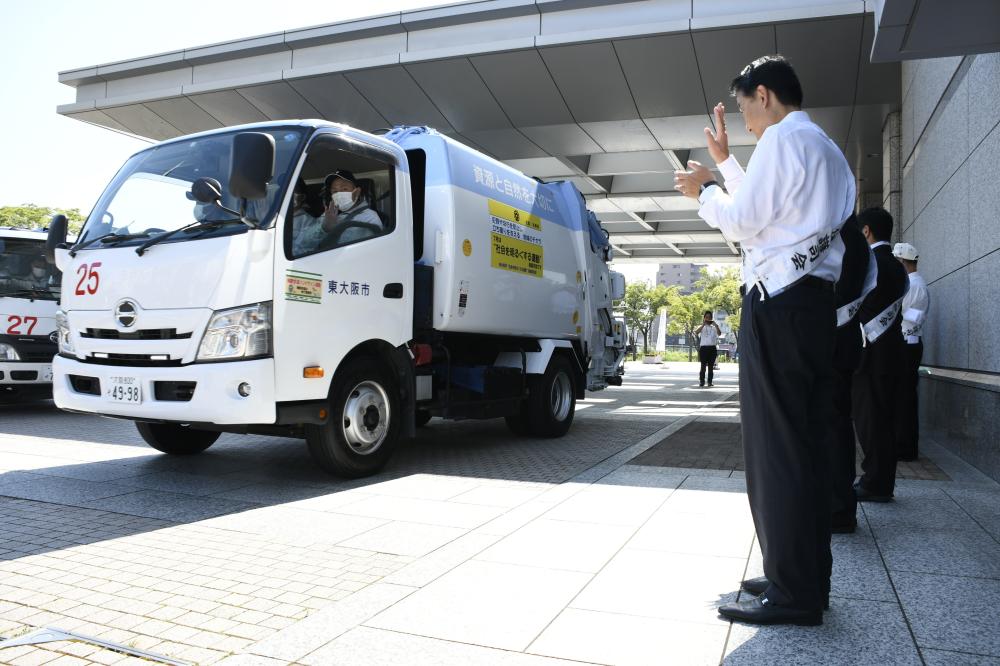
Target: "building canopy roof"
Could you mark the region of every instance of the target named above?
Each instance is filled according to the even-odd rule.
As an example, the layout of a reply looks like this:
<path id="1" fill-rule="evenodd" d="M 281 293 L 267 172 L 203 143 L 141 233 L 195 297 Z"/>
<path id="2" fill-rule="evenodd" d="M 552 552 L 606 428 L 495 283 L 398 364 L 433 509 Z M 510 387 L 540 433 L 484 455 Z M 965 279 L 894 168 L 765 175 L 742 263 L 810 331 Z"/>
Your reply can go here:
<path id="1" fill-rule="evenodd" d="M 737 261 L 737 248 L 696 217 L 696 203 L 673 192 L 672 172 L 692 158 L 709 164 L 702 131 L 716 102 L 726 103 L 733 151 L 745 163 L 753 151 L 754 138 L 746 132 L 727 85 L 746 64 L 763 54 L 780 52 L 791 60 L 803 82 L 806 109 L 844 151 L 860 180 L 859 191 L 882 191 L 882 123 L 900 104 L 899 64 L 870 64 L 874 30 L 873 6 L 859 0 L 761 0 L 751 4 L 740 0 L 486 0 L 299 29 L 61 72 L 59 81 L 76 89 L 76 102 L 58 107 L 61 114 L 120 131 L 160 140 L 217 127 L 271 119 L 324 118 L 370 130 L 402 124 L 432 126 L 539 179 L 572 179 L 611 234 L 616 260 L 646 262 Z"/>

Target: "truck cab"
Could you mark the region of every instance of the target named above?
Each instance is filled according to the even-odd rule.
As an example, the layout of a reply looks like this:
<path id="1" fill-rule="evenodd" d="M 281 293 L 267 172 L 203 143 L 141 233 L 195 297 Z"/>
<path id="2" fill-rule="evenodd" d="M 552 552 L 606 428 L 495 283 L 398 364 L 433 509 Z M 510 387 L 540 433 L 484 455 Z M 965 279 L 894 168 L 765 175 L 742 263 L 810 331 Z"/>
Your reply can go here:
<path id="1" fill-rule="evenodd" d="M 100 198 L 74 246 L 64 242 L 58 228 L 49 237 L 50 253 L 68 275 L 59 322 L 54 394 L 61 408 L 134 420 L 142 437 L 153 447 L 171 454 L 193 454 L 208 448 L 223 431 L 304 437 L 316 462 L 334 474 L 351 477 L 375 473 L 385 465 L 397 443 L 431 418 L 506 418 L 514 432 L 558 437 L 570 427 L 576 399 L 620 377 L 611 312 L 616 283 L 607 267 L 607 237 L 571 183 L 541 184 L 428 128 L 397 128 L 382 137 L 326 121 L 285 121 L 229 128 L 163 142 L 130 158 Z"/>
<path id="2" fill-rule="evenodd" d="M 52 379 L 52 360 L 57 350 L 55 336 L 61 273 L 45 260 L 46 232 L 38 230 L 0 228 L 0 403 L 51 397 Z"/>

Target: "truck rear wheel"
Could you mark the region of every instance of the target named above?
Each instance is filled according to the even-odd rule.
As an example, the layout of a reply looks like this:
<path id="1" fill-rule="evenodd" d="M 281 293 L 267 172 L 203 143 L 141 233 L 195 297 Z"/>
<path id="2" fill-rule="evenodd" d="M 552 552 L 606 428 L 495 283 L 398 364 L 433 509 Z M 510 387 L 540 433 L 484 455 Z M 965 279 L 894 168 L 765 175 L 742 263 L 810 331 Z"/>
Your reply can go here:
<path id="1" fill-rule="evenodd" d="M 330 394 L 330 417 L 325 425 L 306 425 L 306 440 L 311 456 L 320 467 L 331 474 L 348 478 L 359 478 L 374 474 L 381 470 L 390 458 L 398 441 L 401 414 L 397 389 L 390 376 L 373 358 L 357 358 L 345 364 L 336 374 L 336 383 Z"/>
<path id="2" fill-rule="evenodd" d="M 528 433 L 536 436 L 553 438 L 565 435 L 572 423 L 575 412 L 576 393 L 572 366 L 565 356 L 555 354 L 550 361 L 545 373 L 540 377 L 534 378 L 529 387 L 529 396 L 522 408 L 523 418 L 527 426 Z M 507 424 L 516 432 L 510 420 Z"/>
<path id="3" fill-rule="evenodd" d="M 220 437 L 221 433 L 194 429 L 190 425 L 136 422 L 137 429 L 142 437 L 152 448 L 171 455 L 191 455 L 199 453 L 207 449 Z"/>

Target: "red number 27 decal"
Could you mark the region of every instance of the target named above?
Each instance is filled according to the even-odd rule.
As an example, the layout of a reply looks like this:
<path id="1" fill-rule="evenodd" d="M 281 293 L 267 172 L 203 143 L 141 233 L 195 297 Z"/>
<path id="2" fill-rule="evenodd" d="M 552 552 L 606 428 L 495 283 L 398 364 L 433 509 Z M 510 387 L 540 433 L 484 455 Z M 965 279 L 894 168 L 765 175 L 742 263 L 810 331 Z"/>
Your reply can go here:
<path id="1" fill-rule="evenodd" d="M 15 315 L 10 315 L 7 320 L 8 326 L 5 334 L 12 335 L 32 335 L 34 329 L 38 321 L 37 317 L 27 316 L 23 317 Z M 27 327 L 26 331 L 20 330 L 22 323 Z"/>
<path id="2" fill-rule="evenodd" d="M 90 264 L 81 264 L 76 271 L 80 278 L 75 290 L 75 295 L 95 294 L 99 287 L 100 278 L 97 269 L 102 265 L 101 262 L 94 262 Z"/>

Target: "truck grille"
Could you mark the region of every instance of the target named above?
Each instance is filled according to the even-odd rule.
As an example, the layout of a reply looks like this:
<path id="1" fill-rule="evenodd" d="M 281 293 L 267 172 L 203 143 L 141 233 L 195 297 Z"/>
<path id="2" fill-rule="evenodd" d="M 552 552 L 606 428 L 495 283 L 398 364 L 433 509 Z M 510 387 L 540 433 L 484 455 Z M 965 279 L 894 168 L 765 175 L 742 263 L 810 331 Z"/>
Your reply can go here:
<path id="1" fill-rule="evenodd" d="M 22 362 L 37 363 L 50 363 L 58 350 L 54 347 L 41 351 L 34 350 L 30 351 L 21 351 L 20 354 Z"/>
<path id="2" fill-rule="evenodd" d="M 82 359 L 82 362 L 101 365 L 118 366 L 153 367 L 179 367 L 182 363 L 181 359 L 162 358 L 158 355 L 136 354 L 118 354 L 110 353 L 105 355 L 99 356 L 92 355 Z"/>
<path id="3" fill-rule="evenodd" d="M 89 328 L 80 334 L 82 338 L 101 339 L 130 340 L 165 340 L 188 339 L 192 336 L 192 332 L 182 333 L 178 333 L 175 328 L 152 329 L 144 329 L 131 332 L 121 332 L 115 329 Z"/>

